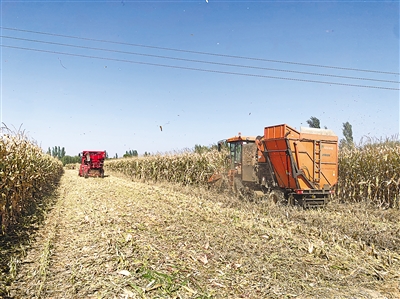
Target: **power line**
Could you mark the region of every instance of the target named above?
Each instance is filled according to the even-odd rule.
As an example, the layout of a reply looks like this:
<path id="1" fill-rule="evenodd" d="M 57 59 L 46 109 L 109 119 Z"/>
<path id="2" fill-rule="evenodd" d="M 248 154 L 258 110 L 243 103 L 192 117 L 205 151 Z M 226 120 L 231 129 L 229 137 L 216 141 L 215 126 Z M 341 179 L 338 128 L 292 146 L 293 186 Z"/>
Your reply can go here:
<path id="1" fill-rule="evenodd" d="M 152 46 L 140 44 L 121 42 L 111 41 L 107 40 L 90 38 L 59 34 L 44 32 L 13 28 L 5 27 L 0 27 L 5 30 L 9 30 L 21 32 L 32 33 L 44 35 L 60 37 L 83 40 L 90 41 L 123 45 L 146 48 L 171 51 L 187 53 L 205 55 L 220 57 L 251 60 L 256 61 L 270 62 L 286 64 L 325 68 L 342 70 L 364 72 L 385 74 L 394 75 L 400 75 L 400 73 L 396 72 L 391 72 L 375 70 L 362 69 L 333 66 L 314 64 L 295 62 L 288 61 L 267 59 L 251 57 L 239 56 L 235 55 L 219 54 L 207 52 L 196 51 L 179 49 L 166 47 Z"/>
<path id="2" fill-rule="evenodd" d="M 0 35 L 1 38 L 40 43 L 61 46 L 74 47 L 74 48 L 94 50 L 125 54 L 136 55 L 141 56 L 158 58 L 176 60 L 181 61 L 201 63 L 233 67 L 237 67 L 253 69 L 274 71 L 307 75 L 331 77 L 346 79 L 359 80 L 373 81 L 377 82 L 392 83 L 399 84 L 400 82 L 398 81 L 385 80 L 368 78 L 347 76 L 318 73 L 299 71 L 288 70 L 272 68 L 260 67 L 244 65 L 234 64 L 215 62 L 200 60 L 180 58 L 159 55 L 147 54 L 140 53 L 109 49 L 94 47 L 74 45 L 62 43 L 45 41 L 34 39 L 30 39 L 22 38 L 7 36 Z"/>
<path id="3" fill-rule="evenodd" d="M 272 79 L 288 80 L 293 81 L 313 83 L 354 87 L 370 88 L 374 89 L 395 90 L 400 90 L 399 88 L 395 88 L 378 86 L 363 85 L 332 82 L 313 80 L 302 79 L 281 77 L 262 75 L 233 72 L 224 71 L 204 69 L 198 68 L 177 66 L 162 64 L 144 62 L 128 60 L 124 59 L 110 58 L 97 56 L 93 56 L 54 51 L 45 50 L 14 46 L 4 45 L 2 43 L 1 47 L 4 47 L 16 49 L 33 51 L 45 53 L 58 54 L 70 56 L 113 61 L 123 62 L 136 64 L 147 65 L 177 69 L 180 69 L 206 72 L 223 74 L 236 75 L 251 77 L 267 78 Z"/>

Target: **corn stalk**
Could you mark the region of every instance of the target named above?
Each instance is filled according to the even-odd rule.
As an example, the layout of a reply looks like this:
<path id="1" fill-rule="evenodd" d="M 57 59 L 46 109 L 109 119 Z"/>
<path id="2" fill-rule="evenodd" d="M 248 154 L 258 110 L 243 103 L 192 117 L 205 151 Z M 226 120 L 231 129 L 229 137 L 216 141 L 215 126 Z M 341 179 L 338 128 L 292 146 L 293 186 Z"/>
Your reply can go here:
<path id="1" fill-rule="evenodd" d="M 392 207 L 399 208 L 400 176 L 400 142 L 394 141 L 389 140 L 370 140 L 362 145 L 342 148 L 339 154 L 339 179 L 337 192 L 339 197 L 345 201 L 352 202 L 366 202 L 379 207 Z"/>
<path id="2" fill-rule="evenodd" d="M 11 224 L 16 223 L 22 214 L 28 211 L 32 204 L 48 192 L 52 191 L 63 173 L 62 163 L 56 159 L 44 153 L 41 148 L 31 141 L 22 133 L 14 133 L 8 130 L 7 134 L 0 136 L 0 220 L 1 228 L 0 233 L 4 234 Z"/>
<path id="3" fill-rule="evenodd" d="M 143 181 L 165 181 L 177 183 L 184 185 L 205 185 L 209 177 L 215 172 L 225 168 L 226 152 L 212 151 L 200 154 L 191 152 L 186 152 L 175 154 L 158 155 L 135 158 L 127 158 L 115 160 L 108 160 L 105 164 L 105 170 L 116 171 L 125 174 L 133 179 L 137 179 Z"/>

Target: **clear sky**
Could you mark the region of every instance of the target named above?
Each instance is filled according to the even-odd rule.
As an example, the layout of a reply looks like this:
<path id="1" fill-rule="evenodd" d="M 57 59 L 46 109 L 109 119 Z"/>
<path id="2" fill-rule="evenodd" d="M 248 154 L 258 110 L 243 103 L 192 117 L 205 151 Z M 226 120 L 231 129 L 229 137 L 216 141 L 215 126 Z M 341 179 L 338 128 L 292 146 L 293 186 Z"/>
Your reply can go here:
<path id="1" fill-rule="evenodd" d="M 178 151 L 198 144 L 209 145 L 240 132 L 244 135 L 262 135 L 264 126 L 286 123 L 299 129 L 312 116 L 319 117 L 322 126 L 326 126 L 342 138 L 342 124 L 348 121 L 352 124 L 355 141 L 359 142 L 363 136 L 378 138 L 391 137 L 399 133 L 399 80 L 399 1 L 146 1 L 6 1 L 1 2 L 1 120 L 10 128 L 21 128 L 44 149 L 57 145 L 65 148 L 68 155 L 75 155 L 85 149 L 107 150 L 111 156 L 124 154 L 128 150 L 137 150 L 139 154 Z"/>

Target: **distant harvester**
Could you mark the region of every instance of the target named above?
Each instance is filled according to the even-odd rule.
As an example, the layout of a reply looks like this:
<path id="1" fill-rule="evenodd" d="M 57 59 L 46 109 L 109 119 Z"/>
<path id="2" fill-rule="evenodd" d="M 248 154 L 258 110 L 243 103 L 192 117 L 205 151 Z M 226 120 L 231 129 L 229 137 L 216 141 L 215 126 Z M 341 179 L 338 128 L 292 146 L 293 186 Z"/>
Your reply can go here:
<path id="1" fill-rule="evenodd" d="M 99 177 L 103 178 L 104 176 L 104 168 L 103 170 L 104 161 L 106 157 L 106 151 L 92 151 L 86 150 L 79 154 L 81 157 L 81 164 L 79 170 L 79 176 L 87 178 L 90 176 L 91 177 Z"/>

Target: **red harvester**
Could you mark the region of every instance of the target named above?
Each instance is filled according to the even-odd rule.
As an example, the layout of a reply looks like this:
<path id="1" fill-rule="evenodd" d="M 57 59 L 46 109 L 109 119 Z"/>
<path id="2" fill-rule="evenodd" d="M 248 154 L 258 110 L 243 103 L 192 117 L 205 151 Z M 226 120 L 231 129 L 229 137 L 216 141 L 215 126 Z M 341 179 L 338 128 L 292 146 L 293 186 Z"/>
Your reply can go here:
<path id="1" fill-rule="evenodd" d="M 80 154 L 82 159 L 81 164 L 79 170 L 79 176 L 87 178 L 90 176 L 93 177 L 104 177 L 104 171 L 103 167 L 104 161 L 106 157 L 106 152 L 104 151 L 84 151 Z"/>

